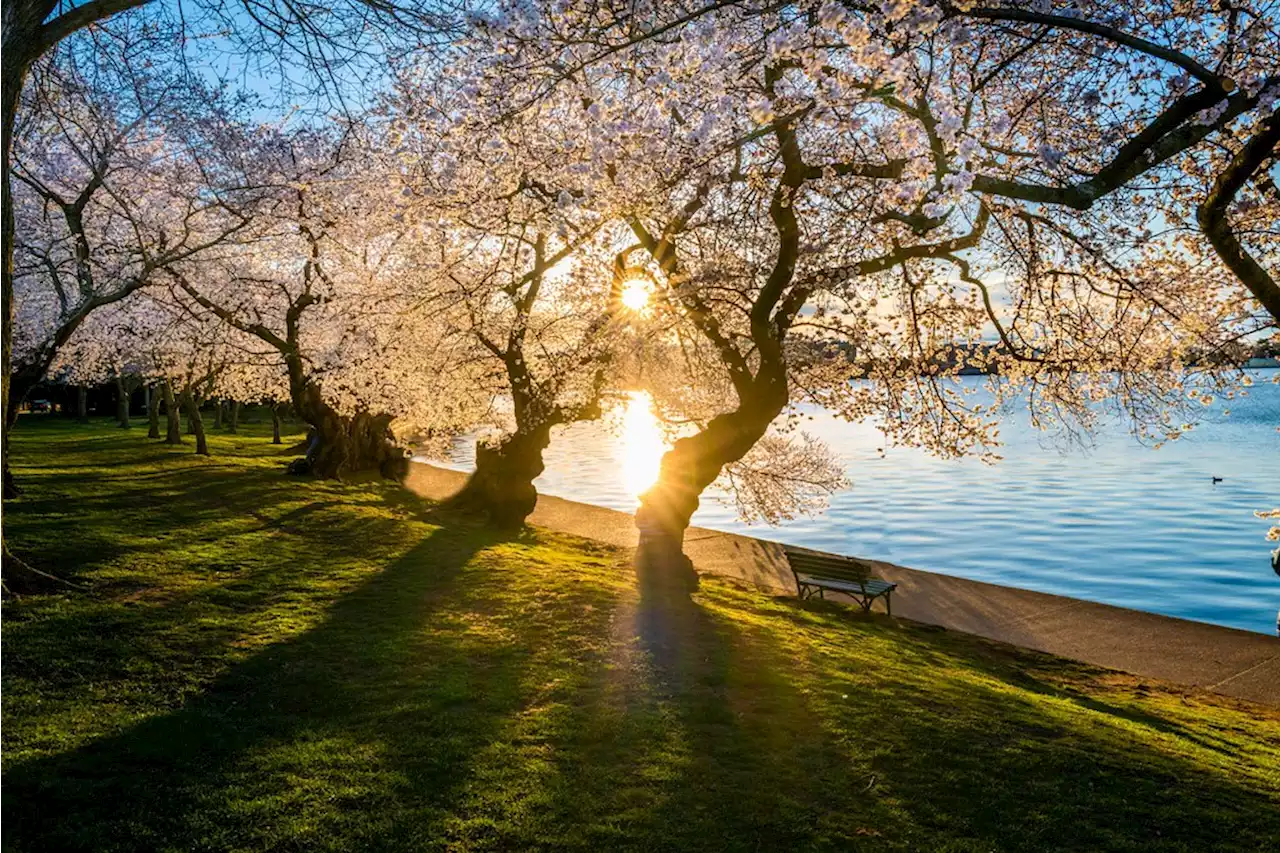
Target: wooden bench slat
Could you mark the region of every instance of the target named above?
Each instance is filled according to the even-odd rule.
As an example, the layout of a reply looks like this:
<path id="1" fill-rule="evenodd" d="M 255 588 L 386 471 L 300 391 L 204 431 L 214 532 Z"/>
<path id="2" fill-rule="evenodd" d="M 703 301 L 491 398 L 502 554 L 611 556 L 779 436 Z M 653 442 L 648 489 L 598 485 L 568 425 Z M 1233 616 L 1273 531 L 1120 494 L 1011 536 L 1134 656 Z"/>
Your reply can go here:
<path id="1" fill-rule="evenodd" d="M 820 592 L 825 589 L 847 593 L 857 599 L 863 608 L 869 611 L 872 601 L 883 596 L 890 611 L 890 598 L 897 585 L 871 576 L 872 566 L 854 558 L 795 549 L 784 546 L 784 551 L 802 597 L 806 597 L 806 589 Z"/>
<path id="2" fill-rule="evenodd" d="M 878 595 L 896 588 L 896 584 L 881 580 L 873 579 L 864 582 L 850 581 L 832 578 L 825 578 L 808 575 L 801 575 L 802 582 L 813 585 L 826 586 L 835 588 L 865 591 L 869 594 Z"/>
<path id="3" fill-rule="evenodd" d="M 798 557 L 793 560 L 798 565 L 826 567 L 836 571 L 856 571 L 869 572 L 871 567 L 865 564 L 857 563 L 850 561 L 841 561 L 821 560 L 812 558 Z"/>

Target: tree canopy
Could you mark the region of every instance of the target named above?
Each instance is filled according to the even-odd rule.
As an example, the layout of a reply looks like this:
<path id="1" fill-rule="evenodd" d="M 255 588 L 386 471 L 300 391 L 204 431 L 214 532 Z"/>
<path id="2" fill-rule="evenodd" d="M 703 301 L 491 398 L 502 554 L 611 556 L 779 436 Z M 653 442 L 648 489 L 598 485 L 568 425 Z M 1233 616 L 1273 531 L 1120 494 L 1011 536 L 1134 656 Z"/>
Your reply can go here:
<path id="1" fill-rule="evenodd" d="M 465 500 L 505 523 L 524 520 L 553 427 L 597 415 L 612 392 L 644 387 L 679 437 L 640 510 L 641 527 L 678 540 L 712 481 L 728 482 L 746 515 L 775 520 L 816 506 L 843 478 L 830 453 L 800 428 L 798 405 L 815 403 L 851 420 L 876 418 L 891 440 L 949 455 L 998 453 L 999 407 L 1017 399 L 1043 427 L 1089 428 L 1104 405 L 1120 408 L 1144 436 L 1169 441 L 1192 429 L 1204 387 L 1240 381 L 1229 368 L 1239 346 L 1276 328 L 1280 200 L 1274 177 L 1280 102 L 1280 19 L 1275 2 L 980 2 L 654 3 L 522 0 L 453 8 L 246 6 L 234 16 L 255 18 L 253 55 L 333 73 L 379 58 L 378 85 L 331 112 L 264 119 L 249 97 L 154 45 L 158 30 L 126 14 L 74 37 L 35 65 L 23 91 L 13 144 L 16 326 L 12 372 L 22 391 L 54 370 L 85 377 L 124 370 L 195 396 L 288 400 L 315 431 L 308 466 L 325 477 L 373 467 L 392 477 L 403 470 L 404 446 L 438 445 L 488 425 L 499 433 L 482 448 Z M 958 371 L 984 372 L 994 396 L 981 402 L 953 378 Z M 361 45 L 349 40 L 351 22 L 379 21 Z"/>

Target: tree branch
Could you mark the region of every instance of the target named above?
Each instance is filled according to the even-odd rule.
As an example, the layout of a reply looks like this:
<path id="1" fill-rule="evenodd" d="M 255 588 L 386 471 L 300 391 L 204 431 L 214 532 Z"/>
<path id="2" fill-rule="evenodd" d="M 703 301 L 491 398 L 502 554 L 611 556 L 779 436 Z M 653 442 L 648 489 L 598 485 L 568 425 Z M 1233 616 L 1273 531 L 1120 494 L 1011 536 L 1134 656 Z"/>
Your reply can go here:
<path id="1" fill-rule="evenodd" d="M 1241 188 L 1272 159 L 1280 148 L 1280 110 L 1272 114 L 1236 154 L 1227 167 L 1216 179 L 1207 198 L 1197 209 L 1198 223 L 1221 260 L 1254 295 L 1273 318 L 1280 323 L 1280 284 L 1243 246 L 1236 235 L 1227 216 L 1227 209 Z"/>

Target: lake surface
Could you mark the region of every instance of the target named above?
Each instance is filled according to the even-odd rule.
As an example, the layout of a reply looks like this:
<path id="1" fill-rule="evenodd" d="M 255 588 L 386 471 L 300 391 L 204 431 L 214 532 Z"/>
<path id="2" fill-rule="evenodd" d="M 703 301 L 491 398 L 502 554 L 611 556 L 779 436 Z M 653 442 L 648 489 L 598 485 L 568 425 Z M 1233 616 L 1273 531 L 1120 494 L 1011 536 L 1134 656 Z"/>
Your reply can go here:
<path id="1" fill-rule="evenodd" d="M 1270 634 L 1275 633 L 1280 581 L 1270 568 L 1269 523 L 1252 512 L 1280 505 L 1280 386 L 1270 382 L 1276 371 L 1258 371 L 1248 397 L 1231 401 L 1229 417 L 1217 406 L 1190 435 L 1156 449 L 1141 443 L 1116 423 L 1092 435 L 1093 447 L 1067 449 L 1029 426 L 1022 412 L 1011 411 L 1001 430 L 1003 460 L 991 466 L 974 459 L 942 460 L 910 448 L 888 448 L 872 423 L 847 424 L 818 411 L 805 428 L 828 442 L 845 463 L 852 488 L 833 497 L 825 513 L 773 526 L 740 523 L 731 507 L 706 496 L 693 524 L 994 583 L 1060 594 Z M 536 485 L 545 493 L 631 512 L 654 477 L 666 442 L 644 394 L 632 394 L 601 421 L 559 429 L 546 455 L 547 469 Z M 473 441 L 459 441 L 453 449 L 452 463 L 466 469 L 473 460 Z"/>

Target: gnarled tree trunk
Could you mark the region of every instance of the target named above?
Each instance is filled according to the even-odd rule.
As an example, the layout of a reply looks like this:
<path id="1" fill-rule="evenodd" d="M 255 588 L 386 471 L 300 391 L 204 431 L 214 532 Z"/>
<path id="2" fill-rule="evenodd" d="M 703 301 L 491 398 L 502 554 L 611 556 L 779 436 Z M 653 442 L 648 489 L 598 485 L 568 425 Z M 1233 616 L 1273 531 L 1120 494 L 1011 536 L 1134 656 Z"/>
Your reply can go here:
<path id="1" fill-rule="evenodd" d="M 291 383 L 295 408 L 303 419 L 313 427 L 314 438 L 310 445 L 303 465 L 290 468 L 296 473 L 309 473 L 325 479 L 341 479 L 345 476 L 361 472 L 376 471 L 385 479 L 402 480 L 408 474 L 408 458 L 403 448 L 399 446 L 390 427 L 393 416 L 360 411 L 350 416 L 341 415 L 323 400 L 319 388 L 300 371 L 292 372 Z"/>
<path id="2" fill-rule="evenodd" d="M 227 431 L 233 434 L 238 433 L 238 424 L 241 411 L 241 402 L 237 400 L 231 402 L 229 416 L 226 425 Z"/>
<path id="3" fill-rule="evenodd" d="M 214 405 L 214 409 L 215 417 L 213 425 L 214 429 L 222 429 L 224 425 L 224 405 L 222 400 L 215 400 Z"/>
<path id="4" fill-rule="evenodd" d="M 174 275 L 179 284 L 195 301 L 236 328 L 256 336 L 276 349 L 283 357 L 289 378 L 291 402 L 299 417 L 312 427 L 313 435 L 304 458 L 289 465 L 289 473 L 310 474 L 329 479 L 340 479 L 346 475 L 364 471 L 376 471 L 388 479 L 403 479 L 408 471 L 408 457 L 396 441 L 390 426 L 394 416 L 361 411 L 349 416 L 341 414 L 324 400 L 318 383 L 313 380 L 299 349 L 299 324 L 303 311 L 318 300 L 309 290 L 291 303 L 285 319 L 286 332 L 283 338 L 260 324 L 246 324 L 236 319 L 232 312 L 205 297 L 180 275 Z"/>
<path id="5" fill-rule="evenodd" d="M 550 443 L 550 433 L 555 421 L 548 421 L 505 436 L 493 445 L 478 443 L 476 447 L 476 468 L 463 487 L 450 501 L 451 505 L 486 516 L 493 525 L 506 528 L 519 527 L 534 510 L 537 500 L 537 491 L 532 482 L 544 471 L 543 453 Z"/>
<path id="6" fill-rule="evenodd" d="M 281 431 L 281 421 L 279 411 L 279 404 L 271 403 L 272 427 L 272 444 L 277 445 L 282 444 Z"/>
<path id="7" fill-rule="evenodd" d="M 699 433 L 679 439 L 662 458 L 658 480 L 641 498 L 641 505 L 636 516 L 636 522 L 645 538 L 663 541 L 678 551 L 682 545 L 684 533 L 699 505 L 700 495 L 719 475 L 725 465 L 738 461 L 765 435 L 769 426 L 787 404 L 788 396 L 785 374 L 780 369 L 762 371 L 741 399 L 738 409 L 714 417 Z"/>
<path id="8" fill-rule="evenodd" d="M 199 406 L 190 389 L 185 389 L 182 394 L 182 403 L 187 413 L 190 430 L 196 437 L 196 454 L 210 456 L 207 439 Z"/>
<path id="9" fill-rule="evenodd" d="M 88 410 L 88 389 L 84 386 L 77 386 L 77 418 L 80 423 L 85 424 L 89 423 Z"/>

